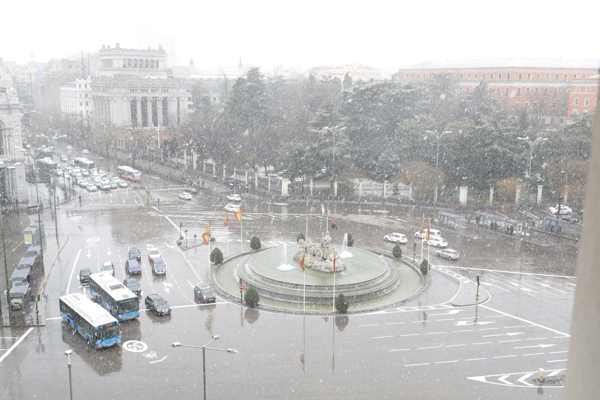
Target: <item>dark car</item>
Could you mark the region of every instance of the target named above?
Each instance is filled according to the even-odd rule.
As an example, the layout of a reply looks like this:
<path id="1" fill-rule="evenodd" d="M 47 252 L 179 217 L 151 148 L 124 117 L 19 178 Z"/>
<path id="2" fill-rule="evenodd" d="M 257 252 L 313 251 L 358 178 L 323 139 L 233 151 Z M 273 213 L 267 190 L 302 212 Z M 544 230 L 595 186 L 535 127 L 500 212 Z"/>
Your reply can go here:
<path id="1" fill-rule="evenodd" d="M 145 305 L 147 310 L 151 311 L 159 316 L 171 316 L 171 308 L 166 300 L 158 294 L 151 294 L 145 297 Z"/>
<path id="2" fill-rule="evenodd" d="M 8 297 L 11 310 L 15 311 L 24 309 L 26 300 L 31 297 L 31 288 L 30 284 L 26 281 L 17 281 L 13 283 L 11 289 L 9 290 Z"/>
<path id="3" fill-rule="evenodd" d="M 84 268 L 80 270 L 79 275 L 79 279 L 81 284 L 84 285 L 88 285 L 90 281 L 91 270 L 88 268 Z"/>
<path id="4" fill-rule="evenodd" d="M 127 278 L 123 280 L 123 284 L 130 290 L 136 294 L 139 298 L 141 295 L 141 288 L 140 284 L 138 280 L 134 278 Z"/>
<path id="5" fill-rule="evenodd" d="M 141 253 L 139 249 L 133 247 L 128 250 L 128 259 L 125 264 L 126 273 L 132 275 L 137 274 L 141 274 L 142 270 L 141 269 Z"/>
<path id="6" fill-rule="evenodd" d="M 137 259 L 138 262 L 141 262 L 142 255 L 140 250 L 139 249 L 135 247 L 131 247 L 128 251 L 128 259 Z"/>
<path id="7" fill-rule="evenodd" d="M 216 299 L 214 292 L 209 286 L 205 286 L 195 285 L 193 291 L 194 289 L 194 298 L 195 302 L 204 304 L 211 303 L 215 303 Z"/>
<path id="8" fill-rule="evenodd" d="M 152 272 L 157 275 L 165 275 L 167 270 L 166 264 L 164 260 L 161 255 L 155 255 L 153 256 L 149 256 L 149 262 L 152 268 Z"/>

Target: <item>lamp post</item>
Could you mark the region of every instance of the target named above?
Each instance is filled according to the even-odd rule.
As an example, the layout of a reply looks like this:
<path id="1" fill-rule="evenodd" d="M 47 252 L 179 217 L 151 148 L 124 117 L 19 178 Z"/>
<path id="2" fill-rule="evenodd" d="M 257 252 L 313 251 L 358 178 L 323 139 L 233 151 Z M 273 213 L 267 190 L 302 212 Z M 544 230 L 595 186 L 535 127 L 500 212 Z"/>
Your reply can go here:
<path id="1" fill-rule="evenodd" d="M 206 351 L 209 350 L 219 351 L 234 354 L 238 353 L 238 350 L 231 348 L 221 348 L 209 346 L 212 342 L 219 339 L 219 335 L 213 335 L 209 341 L 205 344 L 200 346 L 196 345 L 192 345 L 184 344 L 180 342 L 173 342 L 172 347 L 176 348 L 180 347 L 183 348 L 202 349 L 202 358 L 203 380 L 203 399 L 206 400 Z"/>
<path id="2" fill-rule="evenodd" d="M 526 177 L 529 178 L 531 177 L 532 163 L 533 156 L 534 154 L 534 147 L 548 140 L 548 138 L 546 137 L 537 137 L 536 139 L 532 140 L 527 136 L 528 137 L 517 137 L 518 140 L 523 141 L 527 144 L 529 149 L 529 153 L 528 168 Z"/>
<path id="3" fill-rule="evenodd" d="M 9 286 L 8 269 L 6 249 L 5 233 L 4 210 L 4 199 L 0 199 L 0 231 L 2 244 L 4 267 L 5 279 L 6 289 L 6 293 L 7 311 L 9 308 Z M 1 302 L 0 304 L 0 316 L 1 314 Z"/>
<path id="4" fill-rule="evenodd" d="M 428 130 L 425 132 L 434 134 L 436 139 L 436 144 L 435 163 L 436 173 L 439 167 L 439 162 L 440 142 L 441 138 L 446 134 L 452 133 L 453 132 L 449 130 L 443 131 L 435 130 L 437 131 Z M 439 187 L 438 180 L 437 178 L 435 183 L 434 200 L 434 204 L 437 204 Z"/>
<path id="5" fill-rule="evenodd" d="M 72 371 L 71 359 L 72 351 L 73 350 L 69 349 L 64 352 L 64 353 L 67 359 L 68 374 L 69 392 L 69 399 L 71 400 L 73 399 L 72 382 L 72 374 L 71 369 Z"/>

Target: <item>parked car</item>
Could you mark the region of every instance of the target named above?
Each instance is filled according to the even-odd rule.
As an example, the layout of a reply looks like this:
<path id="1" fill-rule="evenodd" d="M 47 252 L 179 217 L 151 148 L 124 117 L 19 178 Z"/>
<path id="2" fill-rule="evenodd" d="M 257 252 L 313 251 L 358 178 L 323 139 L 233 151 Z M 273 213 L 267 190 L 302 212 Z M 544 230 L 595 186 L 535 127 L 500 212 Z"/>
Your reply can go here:
<path id="1" fill-rule="evenodd" d="M 460 256 L 457 250 L 446 248 L 444 249 L 436 250 L 435 255 L 443 259 L 445 259 L 451 261 L 456 261 L 458 260 Z"/>
<path id="2" fill-rule="evenodd" d="M 572 208 L 565 204 L 557 204 L 554 206 L 549 207 L 549 210 L 551 214 L 556 215 L 571 215 L 573 212 Z"/>
<path id="3" fill-rule="evenodd" d="M 424 240 L 424 244 L 425 243 L 432 247 L 441 248 L 445 248 L 448 246 L 448 242 L 444 239 L 441 237 L 432 237 L 428 240 Z"/>
<path id="4" fill-rule="evenodd" d="M 141 286 L 138 280 L 130 277 L 123 280 L 123 284 L 130 290 L 135 293 L 138 297 L 140 297 L 142 292 L 141 290 Z"/>
<path id="5" fill-rule="evenodd" d="M 194 293 L 194 298 L 195 302 L 204 304 L 211 303 L 215 303 L 216 299 L 214 292 L 209 286 L 205 286 L 195 285 L 193 289 Z"/>
<path id="6" fill-rule="evenodd" d="M 224 210 L 228 212 L 236 212 L 240 210 L 240 206 L 239 204 L 229 203 L 225 205 Z"/>
<path id="7" fill-rule="evenodd" d="M 97 186 L 93 184 L 88 184 L 86 187 L 87 191 L 92 192 L 96 192 L 97 190 Z"/>
<path id="8" fill-rule="evenodd" d="M 185 192 L 187 192 L 191 194 L 196 194 L 198 193 L 198 189 L 196 187 L 192 186 L 185 188 Z"/>
<path id="9" fill-rule="evenodd" d="M 418 239 L 423 239 L 427 237 L 427 233 L 429 232 L 429 238 L 438 237 L 442 238 L 441 237 L 441 231 L 437 229 L 424 229 L 415 233 L 415 238 Z"/>
<path id="10" fill-rule="evenodd" d="M 145 301 L 145 305 L 147 310 L 152 312 L 160 316 L 171 316 L 171 308 L 166 300 L 157 293 L 146 296 Z"/>
<path id="11" fill-rule="evenodd" d="M 393 243 L 406 244 L 408 241 L 407 237 L 403 233 L 393 232 L 389 233 L 384 236 L 384 241 L 390 242 Z"/>
<path id="12" fill-rule="evenodd" d="M 152 268 L 152 272 L 157 275 L 165 275 L 167 270 L 167 268 L 166 264 L 164 260 L 160 254 L 152 256 L 149 255 L 149 262 Z"/>
<path id="13" fill-rule="evenodd" d="M 121 188 L 126 188 L 128 187 L 128 183 L 122 180 L 121 179 L 118 183 L 118 186 Z"/>
<path id="14" fill-rule="evenodd" d="M 13 282 L 10 289 L 8 293 L 9 304 L 12 311 L 17 311 L 25 309 L 25 303 L 31 296 L 31 287 L 29 281 L 24 280 Z"/>
<path id="15" fill-rule="evenodd" d="M 192 195 L 188 192 L 182 192 L 178 195 L 179 199 L 185 200 L 187 201 L 192 200 Z"/>
<path id="16" fill-rule="evenodd" d="M 79 278 L 81 285 L 88 285 L 90 281 L 91 270 L 88 268 L 84 268 L 80 270 L 79 274 Z"/>
<path id="17" fill-rule="evenodd" d="M 103 182 L 99 185 L 100 190 L 105 191 L 107 192 L 111 190 L 111 186 L 110 182 L 106 181 Z"/>
<path id="18" fill-rule="evenodd" d="M 103 264 L 100 268 L 100 272 L 107 272 L 111 273 L 114 277 L 115 273 L 114 264 L 113 265 L 112 261 L 107 261 L 103 263 Z"/>
<path id="19" fill-rule="evenodd" d="M 242 200 L 240 194 L 234 193 L 232 194 L 227 195 L 227 200 L 235 202 L 241 202 Z"/>

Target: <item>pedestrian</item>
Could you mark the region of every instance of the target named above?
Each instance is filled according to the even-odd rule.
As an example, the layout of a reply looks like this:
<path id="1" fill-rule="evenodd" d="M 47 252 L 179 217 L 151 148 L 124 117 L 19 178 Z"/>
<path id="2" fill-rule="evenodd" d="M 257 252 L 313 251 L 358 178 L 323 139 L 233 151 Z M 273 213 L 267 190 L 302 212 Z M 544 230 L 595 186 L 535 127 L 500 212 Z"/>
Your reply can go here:
<path id="1" fill-rule="evenodd" d="M 80 208 L 82 205 L 82 199 L 81 195 L 78 196 Z"/>
<path id="2" fill-rule="evenodd" d="M 157 198 L 157 208 L 160 208 L 160 198 Z"/>

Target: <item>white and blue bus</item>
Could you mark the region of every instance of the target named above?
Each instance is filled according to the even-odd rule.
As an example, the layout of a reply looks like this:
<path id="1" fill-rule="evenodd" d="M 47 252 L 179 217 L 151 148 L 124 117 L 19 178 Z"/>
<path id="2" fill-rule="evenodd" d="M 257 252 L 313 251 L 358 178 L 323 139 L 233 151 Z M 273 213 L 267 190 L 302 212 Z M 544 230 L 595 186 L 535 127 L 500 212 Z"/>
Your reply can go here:
<path id="1" fill-rule="evenodd" d="M 117 175 L 123 179 L 129 180 L 134 182 L 138 182 L 141 180 L 142 174 L 140 171 L 133 168 L 129 166 L 118 166 L 117 169 Z"/>
<path id="2" fill-rule="evenodd" d="M 74 159 L 74 164 L 75 166 L 89 170 L 95 168 L 95 162 L 84 157 L 79 157 Z"/>
<path id="3" fill-rule="evenodd" d="M 79 293 L 74 293 L 60 297 L 59 302 L 60 313 L 63 321 L 70 326 L 73 331 L 78 333 L 90 346 L 94 346 L 96 350 L 117 345 L 121 343 L 121 335 L 119 327 L 119 321 L 99 305 L 93 302 L 83 294 Z"/>
<path id="4" fill-rule="evenodd" d="M 120 321 L 135 319 L 139 317 L 139 301 L 138 296 L 120 282 L 109 272 L 101 272 L 90 275 L 89 290 L 91 298 L 102 306 L 111 314 Z"/>

